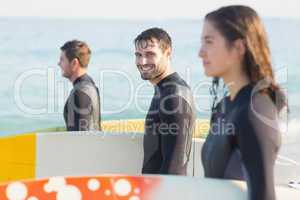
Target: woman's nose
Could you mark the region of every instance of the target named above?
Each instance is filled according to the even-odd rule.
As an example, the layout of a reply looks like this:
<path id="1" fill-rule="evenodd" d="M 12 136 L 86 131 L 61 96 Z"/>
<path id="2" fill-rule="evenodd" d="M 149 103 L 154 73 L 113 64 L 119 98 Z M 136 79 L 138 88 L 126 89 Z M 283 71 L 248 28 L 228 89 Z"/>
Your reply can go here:
<path id="1" fill-rule="evenodd" d="M 205 54 L 205 52 L 203 46 L 201 46 L 198 53 L 198 57 L 203 58 Z"/>

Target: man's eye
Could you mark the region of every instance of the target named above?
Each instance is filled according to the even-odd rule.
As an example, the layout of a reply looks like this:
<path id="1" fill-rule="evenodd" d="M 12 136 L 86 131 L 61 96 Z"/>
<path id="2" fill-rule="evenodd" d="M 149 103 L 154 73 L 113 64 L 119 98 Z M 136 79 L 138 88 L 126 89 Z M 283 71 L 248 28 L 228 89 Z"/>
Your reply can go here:
<path id="1" fill-rule="evenodd" d="M 146 56 L 148 57 L 152 57 L 156 54 L 152 53 L 147 53 Z"/>

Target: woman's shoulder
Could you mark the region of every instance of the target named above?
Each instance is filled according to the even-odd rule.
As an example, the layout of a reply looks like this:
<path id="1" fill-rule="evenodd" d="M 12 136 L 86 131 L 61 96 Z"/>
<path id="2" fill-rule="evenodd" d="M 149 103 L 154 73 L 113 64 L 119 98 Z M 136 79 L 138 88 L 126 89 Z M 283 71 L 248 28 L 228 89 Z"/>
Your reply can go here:
<path id="1" fill-rule="evenodd" d="M 248 124 L 248 126 L 252 127 L 259 130 L 272 130 L 272 132 L 276 130 L 277 132 L 279 129 L 279 120 L 278 111 L 276 106 L 269 95 L 261 92 L 257 92 L 252 94 L 249 98 L 248 102 L 242 106 L 239 113 L 237 117 L 238 123 L 236 124 Z"/>
<path id="2" fill-rule="evenodd" d="M 274 102 L 268 94 L 261 92 L 256 92 L 252 91 L 251 96 L 250 95 L 247 107 L 248 114 L 262 114 L 267 117 L 272 117 L 277 116 L 278 111 L 276 106 L 276 102 Z"/>

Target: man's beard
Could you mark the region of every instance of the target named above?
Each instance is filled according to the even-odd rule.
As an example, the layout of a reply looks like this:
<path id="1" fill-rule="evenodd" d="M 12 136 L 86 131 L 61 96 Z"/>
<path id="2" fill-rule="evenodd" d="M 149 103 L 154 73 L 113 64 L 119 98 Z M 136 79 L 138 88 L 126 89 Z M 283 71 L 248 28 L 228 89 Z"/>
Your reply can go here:
<path id="1" fill-rule="evenodd" d="M 165 71 L 161 69 L 163 68 L 159 66 L 161 65 L 156 65 L 153 70 L 152 69 L 149 73 L 145 72 L 147 73 L 140 72 L 141 76 L 142 79 L 145 80 L 150 80 L 150 81 L 155 79 L 161 76 L 164 72 Z"/>
<path id="2" fill-rule="evenodd" d="M 72 70 L 71 72 L 69 68 L 72 66 L 68 66 L 64 68 L 66 69 L 65 70 L 61 69 L 61 72 L 62 76 L 68 79 L 70 79 L 72 76 Z"/>
<path id="3" fill-rule="evenodd" d="M 71 77 L 69 74 L 63 71 L 62 72 L 62 76 L 68 79 Z"/>
<path id="4" fill-rule="evenodd" d="M 146 75 L 142 73 L 141 74 L 141 78 L 144 80 L 153 80 L 159 77 L 164 73 L 162 72 L 159 72 L 155 73 L 151 73 L 151 75 Z"/>

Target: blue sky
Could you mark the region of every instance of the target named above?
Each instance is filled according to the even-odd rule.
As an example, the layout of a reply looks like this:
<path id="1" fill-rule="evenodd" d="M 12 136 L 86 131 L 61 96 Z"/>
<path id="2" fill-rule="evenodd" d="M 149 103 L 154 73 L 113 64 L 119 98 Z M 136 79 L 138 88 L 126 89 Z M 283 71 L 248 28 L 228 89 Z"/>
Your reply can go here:
<path id="1" fill-rule="evenodd" d="M 248 5 L 256 9 L 261 16 L 266 17 L 300 18 L 299 5 L 296 0 L 204 0 L 151 0 L 146 1 L 142 0 L 20 0 L 3 0 L 1 3 L 0 12 L 0 16 L 28 16 L 69 18 L 86 17 L 111 18 L 146 19 L 185 18 L 198 18 L 203 16 L 208 12 L 221 6 L 233 4 L 241 4 Z"/>

